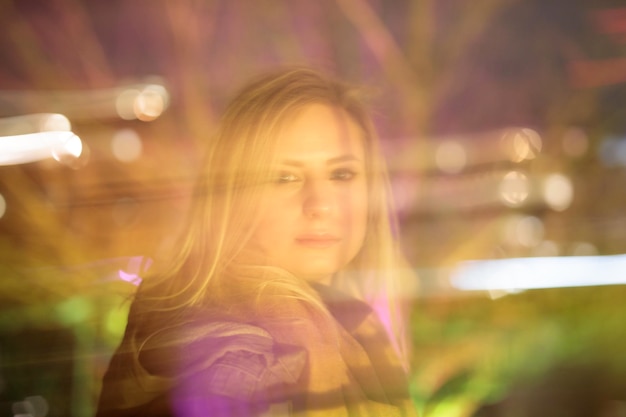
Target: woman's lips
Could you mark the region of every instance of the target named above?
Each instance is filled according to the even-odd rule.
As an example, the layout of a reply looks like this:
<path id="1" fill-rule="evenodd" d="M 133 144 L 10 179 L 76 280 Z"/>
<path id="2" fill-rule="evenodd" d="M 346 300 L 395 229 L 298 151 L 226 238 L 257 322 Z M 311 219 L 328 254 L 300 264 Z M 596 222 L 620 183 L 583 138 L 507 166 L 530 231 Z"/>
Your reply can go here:
<path id="1" fill-rule="evenodd" d="M 334 245 L 340 241 L 340 238 L 329 234 L 308 234 L 295 237 L 297 238 L 294 240 L 300 245 L 312 248 L 325 248 L 330 247 Z"/>

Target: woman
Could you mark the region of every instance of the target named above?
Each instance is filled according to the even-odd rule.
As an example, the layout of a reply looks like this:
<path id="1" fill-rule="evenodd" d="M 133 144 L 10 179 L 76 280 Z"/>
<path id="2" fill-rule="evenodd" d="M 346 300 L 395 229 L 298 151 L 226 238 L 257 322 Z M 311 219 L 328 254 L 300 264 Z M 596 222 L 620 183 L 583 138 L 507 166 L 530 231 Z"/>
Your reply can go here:
<path id="1" fill-rule="evenodd" d="M 407 277 L 394 237 L 387 176 L 372 124 L 355 91 L 310 69 L 294 69 L 268 75 L 245 88 L 230 104 L 212 141 L 196 188 L 196 199 L 179 253 L 167 269 L 143 281 L 131 306 L 125 336 L 109 367 L 103 383 L 98 415 L 252 416 L 265 415 L 413 415 L 405 375 L 407 351 L 400 294 Z"/>

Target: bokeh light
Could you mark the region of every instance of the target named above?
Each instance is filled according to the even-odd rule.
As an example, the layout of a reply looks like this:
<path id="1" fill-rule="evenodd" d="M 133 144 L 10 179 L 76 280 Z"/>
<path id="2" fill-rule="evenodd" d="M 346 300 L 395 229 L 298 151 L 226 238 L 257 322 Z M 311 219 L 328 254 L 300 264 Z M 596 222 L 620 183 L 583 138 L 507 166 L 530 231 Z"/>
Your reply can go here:
<path id="1" fill-rule="evenodd" d="M 600 158 L 604 165 L 609 167 L 626 166 L 626 138 L 614 137 L 608 137 L 601 142 L 598 150 Z"/>
<path id="2" fill-rule="evenodd" d="M 595 245 L 589 242 L 582 241 L 580 242 L 573 242 L 570 246 L 569 250 L 569 254 L 575 256 L 595 256 L 599 254 L 599 252 Z"/>
<path id="3" fill-rule="evenodd" d="M 128 307 L 121 306 L 109 310 L 105 317 L 105 329 L 109 336 L 119 340 L 123 334 L 126 326 L 127 320 L 128 311 Z"/>
<path id="4" fill-rule="evenodd" d="M 505 153 L 512 162 L 520 162 L 533 159 L 539 154 L 542 148 L 542 141 L 540 136 L 535 130 L 527 128 L 522 128 L 518 129 L 510 129 L 505 132 L 500 140 Z"/>
<path id="5" fill-rule="evenodd" d="M 544 236 L 544 226 L 542 221 L 538 218 L 534 216 L 516 215 L 512 215 L 505 220 L 503 230 L 503 238 L 505 242 L 512 246 L 520 246 L 530 248 L 537 246 L 542 240 Z"/>
<path id="6" fill-rule="evenodd" d="M 544 179 L 542 188 L 544 200 L 549 207 L 556 211 L 562 211 L 568 208 L 572 203 L 574 196 L 574 189 L 571 180 L 566 176 L 562 174 L 551 174 Z"/>
<path id="7" fill-rule="evenodd" d="M 111 140 L 111 149 L 113 154 L 116 159 L 122 162 L 133 162 L 141 156 L 143 149 L 142 141 L 138 133 L 132 129 L 121 129 L 114 134 Z"/>
<path id="8" fill-rule="evenodd" d="M 90 300 L 89 300 L 84 297 L 75 297 L 66 300 L 56 306 L 56 318 L 59 323 L 66 325 L 72 325 L 83 322 L 90 318 L 93 313 L 94 307 Z"/>
<path id="9" fill-rule="evenodd" d="M 441 143 L 437 148 L 435 158 L 437 167 L 443 172 L 449 174 L 453 174 L 458 173 L 463 170 L 467 162 L 466 150 L 460 142 L 452 140 L 448 140 Z"/>
<path id="10" fill-rule="evenodd" d="M 48 415 L 49 407 L 48 403 L 44 397 L 39 395 L 29 396 L 24 399 L 24 401 L 19 401 L 11 403 L 11 409 L 13 417 L 44 417 Z"/>
<path id="11" fill-rule="evenodd" d="M 555 242 L 551 240 L 544 240 L 534 247 L 532 251 L 532 255 L 538 257 L 552 257 L 560 255 L 560 249 L 559 245 Z"/>
<path id="12" fill-rule="evenodd" d="M 524 173 L 517 171 L 511 171 L 506 173 L 500 182 L 499 187 L 499 195 L 502 202 L 509 207 L 517 207 L 523 204 L 529 196 L 530 190 L 530 186 L 528 178 Z"/>
<path id="13" fill-rule="evenodd" d="M 159 117 L 163 112 L 167 106 L 169 99 L 167 91 L 163 86 L 152 84 L 147 86 L 136 96 L 134 104 L 134 113 L 136 118 L 142 121 L 150 121 Z"/>
<path id="14" fill-rule="evenodd" d="M 39 131 L 71 131 L 71 124 L 68 118 L 61 114 L 47 114 L 42 117 L 40 124 Z"/>
<path id="15" fill-rule="evenodd" d="M 164 86 L 156 84 L 149 84 L 142 87 L 133 87 L 124 89 L 116 96 L 115 106 L 118 116 L 125 120 L 132 120 L 137 119 L 143 121 L 151 121 L 159 117 L 167 107 L 169 103 L 169 94 L 167 90 Z"/>
<path id="16" fill-rule="evenodd" d="M 121 119 L 128 120 L 132 120 L 136 118 L 135 113 L 135 102 L 137 98 L 140 94 L 139 90 L 132 88 L 124 89 L 118 96 L 115 104 L 117 113 Z"/>

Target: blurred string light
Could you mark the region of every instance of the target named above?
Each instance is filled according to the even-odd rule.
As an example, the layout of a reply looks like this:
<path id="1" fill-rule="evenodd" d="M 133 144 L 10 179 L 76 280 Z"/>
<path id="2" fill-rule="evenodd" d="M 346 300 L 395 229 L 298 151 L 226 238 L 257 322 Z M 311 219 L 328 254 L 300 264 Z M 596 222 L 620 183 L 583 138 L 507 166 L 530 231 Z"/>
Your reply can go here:
<path id="1" fill-rule="evenodd" d="M 626 284 L 626 255 L 611 255 L 607 256 L 574 256 L 504 259 L 480 261 L 465 261 L 452 271 L 450 278 L 450 283 L 454 288 L 465 291 L 499 291 L 516 292 L 521 290 L 555 288 L 612 285 L 619 285 Z"/>
<path id="2" fill-rule="evenodd" d="M 51 113 L 34 114 L 0 118 L 0 165 L 12 165 L 32 162 L 52 157 L 61 162 L 79 158 L 83 152 L 83 144 L 79 137 L 71 131 L 71 124 L 66 115 Z"/>
<path id="3" fill-rule="evenodd" d="M 164 85 L 158 81 L 145 83 L 138 83 L 110 88 L 69 91 L 0 91 L 0 101 L 11 103 L 14 108 L 43 109 L 64 114 L 73 120 L 116 119 L 150 121 L 155 120 L 168 108 L 170 100 L 170 94 Z"/>

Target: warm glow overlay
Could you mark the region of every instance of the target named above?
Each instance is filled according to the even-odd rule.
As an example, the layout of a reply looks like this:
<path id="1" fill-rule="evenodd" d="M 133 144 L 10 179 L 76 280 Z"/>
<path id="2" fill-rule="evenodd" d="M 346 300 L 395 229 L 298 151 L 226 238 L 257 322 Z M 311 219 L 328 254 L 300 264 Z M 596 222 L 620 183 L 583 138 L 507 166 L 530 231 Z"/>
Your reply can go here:
<path id="1" fill-rule="evenodd" d="M 243 82 L 265 70 L 282 64 L 302 64 L 325 68 L 356 84 L 365 84 L 388 164 L 400 219 L 397 232 L 412 268 L 419 273 L 418 293 L 411 293 L 412 393 L 423 417 L 470 417 L 485 404 L 506 408 L 513 393 L 529 394 L 561 364 L 607 368 L 626 376 L 623 348 L 626 344 L 622 253 L 626 253 L 626 201 L 623 190 L 626 168 L 626 133 L 623 111 L 626 106 L 626 9 L 588 2 L 466 2 L 341 0 L 336 2 L 251 2 L 105 2 L 32 2 L 8 1 L 0 14 L 4 34 L 0 52 L 0 352 L 0 403 L 50 416 L 91 416 L 101 374 L 125 327 L 127 299 L 150 267 L 150 262 L 171 252 L 188 210 L 191 185 L 202 155 L 226 102 Z M 607 415 L 624 415 L 626 403 L 609 385 L 598 384 L 608 401 L 596 406 Z M 568 387 L 569 377 L 547 385 Z M 573 394 L 571 404 L 587 396 Z"/>

